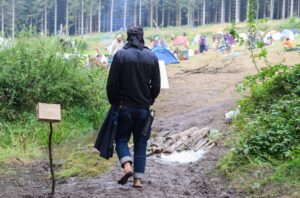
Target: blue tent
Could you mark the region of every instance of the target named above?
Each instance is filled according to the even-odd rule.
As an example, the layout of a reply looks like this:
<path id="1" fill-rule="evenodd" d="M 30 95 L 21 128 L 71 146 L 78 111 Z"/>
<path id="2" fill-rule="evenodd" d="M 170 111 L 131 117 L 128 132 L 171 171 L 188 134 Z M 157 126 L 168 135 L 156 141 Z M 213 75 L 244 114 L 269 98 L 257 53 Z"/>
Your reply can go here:
<path id="1" fill-rule="evenodd" d="M 167 49 L 162 47 L 155 47 L 151 49 L 155 54 L 157 56 L 158 60 L 163 60 L 167 66 L 168 63 L 169 64 L 175 64 L 179 63 L 178 59 Z"/>

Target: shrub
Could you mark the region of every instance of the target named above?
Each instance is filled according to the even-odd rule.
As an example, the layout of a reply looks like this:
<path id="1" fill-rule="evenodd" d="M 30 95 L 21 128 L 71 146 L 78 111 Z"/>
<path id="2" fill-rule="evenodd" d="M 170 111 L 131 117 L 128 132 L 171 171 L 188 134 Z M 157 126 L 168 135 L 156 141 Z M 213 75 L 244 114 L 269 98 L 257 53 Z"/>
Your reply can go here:
<path id="1" fill-rule="evenodd" d="M 85 66 L 85 57 L 76 52 L 78 47 L 74 48 L 64 43 L 61 39 L 36 35 L 29 32 L 22 32 L 16 39 L 11 47 L 0 50 L 0 115 L 1 119 L 0 128 L 0 143 L 13 146 L 13 139 L 18 139 L 20 134 L 41 144 L 45 144 L 47 139 L 47 131 L 44 126 L 35 121 L 35 107 L 38 102 L 51 103 L 58 103 L 62 105 L 62 110 L 63 121 L 58 127 L 60 131 L 55 138 L 58 143 L 63 141 L 69 137 L 75 137 L 79 134 L 85 132 L 99 126 L 99 124 L 107 107 L 105 92 L 105 87 L 107 76 L 106 71 L 99 69 L 88 70 Z M 66 52 L 70 55 L 69 58 L 65 58 Z"/>
<path id="2" fill-rule="evenodd" d="M 239 102 L 241 114 L 237 118 L 234 123 L 235 128 L 234 131 L 240 134 L 239 142 L 234 144 L 233 158 L 236 163 L 244 163 L 252 159 L 257 158 L 264 161 L 269 161 L 281 159 L 289 159 L 291 156 L 291 152 L 294 147 L 299 145 L 300 141 L 300 74 L 300 65 L 296 65 L 291 67 L 280 65 L 265 67 L 260 73 L 254 76 L 247 77 L 242 86 L 245 88 L 250 87 L 250 96 L 246 97 Z"/>

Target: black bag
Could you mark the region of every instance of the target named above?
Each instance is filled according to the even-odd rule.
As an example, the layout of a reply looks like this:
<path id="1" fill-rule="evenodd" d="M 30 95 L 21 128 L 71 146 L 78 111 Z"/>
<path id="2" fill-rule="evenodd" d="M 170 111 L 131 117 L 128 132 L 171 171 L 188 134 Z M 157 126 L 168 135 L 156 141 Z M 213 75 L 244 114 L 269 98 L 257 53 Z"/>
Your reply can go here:
<path id="1" fill-rule="evenodd" d="M 155 111 L 154 110 L 150 110 L 148 115 L 145 121 L 145 123 L 142 129 L 142 135 L 145 136 L 150 136 L 151 131 L 151 127 L 154 119 L 155 113 Z"/>

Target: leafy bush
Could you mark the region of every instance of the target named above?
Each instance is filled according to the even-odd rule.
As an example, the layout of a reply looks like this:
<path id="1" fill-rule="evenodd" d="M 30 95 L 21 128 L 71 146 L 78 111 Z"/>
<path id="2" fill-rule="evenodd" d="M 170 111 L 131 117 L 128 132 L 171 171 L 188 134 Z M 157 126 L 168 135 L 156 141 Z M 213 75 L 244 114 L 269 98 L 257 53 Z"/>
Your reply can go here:
<path id="1" fill-rule="evenodd" d="M 240 133 L 241 135 L 237 142 L 239 142 L 234 144 L 233 158 L 236 163 L 244 163 L 252 159 L 257 158 L 264 161 L 269 161 L 281 159 L 290 159 L 293 148 L 300 144 L 300 65 L 296 65 L 291 67 L 280 65 L 265 67 L 260 73 L 254 76 L 247 77 L 242 86 L 243 89 L 250 88 L 250 95 L 239 102 L 241 114 L 236 119 L 234 123 L 235 127 L 234 131 Z"/>
<path id="2" fill-rule="evenodd" d="M 78 48 L 72 48 L 68 45 L 64 45 L 60 39 L 40 36 L 27 32 L 22 32 L 16 39 L 11 47 L 0 50 L 0 133 L 1 145 L 11 145 L 19 138 L 21 134 L 34 142 L 44 145 L 47 139 L 47 128 L 35 121 L 35 107 L 38 102 L 51 103 L 59 103 L 62 107 L 62 115 L 63 121 L 58 127 L 59 131 L 55 138 L 57 143 L 62 142 L 69 137 L 75 137 L 79 134 L 85 132 L 99 126 L 99 124 L 107 107 L 105 92 L 105 87 L 107 76 L 106 71 L 98 69 L 90 70 L 86 69 L 84 63 L 85 57 L 75 53 Z M 65 57 L 67 51 L 69 55 L 69 59 Z"/>

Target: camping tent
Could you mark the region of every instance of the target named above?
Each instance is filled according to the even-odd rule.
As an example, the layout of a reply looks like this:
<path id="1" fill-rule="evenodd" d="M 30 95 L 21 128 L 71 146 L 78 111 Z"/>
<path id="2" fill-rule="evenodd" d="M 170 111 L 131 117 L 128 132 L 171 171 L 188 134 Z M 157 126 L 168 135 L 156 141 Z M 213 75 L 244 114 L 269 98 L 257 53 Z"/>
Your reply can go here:
<path id="1" fill-rule="evenodd" d="M 273 31 L 268 32 L 264 38 L 264 42 L 267 43 L 268 41 L 268 39 L 271 35 L 273 39 L 273 40 L 278 41 L 282 39 L 282 34 L 279 32 L 275 30 L 271 30 Z"/>
<path id="2" fill-rule="evenodd" d="M 284 29 L 281 34 L 282 34 L 282 39 L 289 38 L 290 40 L 294 40 L 295 38 L 294 32 L 293 31 L 288 29 Z"/>
<path id="3" fill-rule="evenodd" d="M 292 29 L 291 31 L 295 34 L 293 35 L 298 35 L 299 33 L 300 32 L 296 29 Z"/>
<path id="4" fill-rule="evenodd" d="M 172 52 L 171 53 L 168 49 L 161 47 L 155 47 L 151 49 L 152 51 L 157 56 L 158 60 L 163 60 L 167 66 L 167 64 L 172 64 L 179 63 L 178 59 L 174 56 Z"/>

